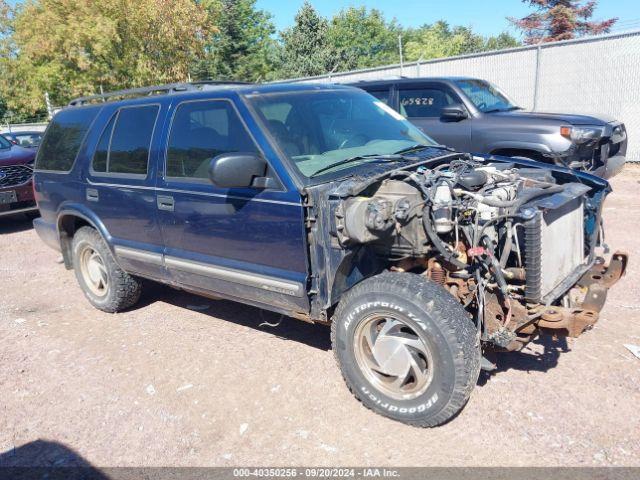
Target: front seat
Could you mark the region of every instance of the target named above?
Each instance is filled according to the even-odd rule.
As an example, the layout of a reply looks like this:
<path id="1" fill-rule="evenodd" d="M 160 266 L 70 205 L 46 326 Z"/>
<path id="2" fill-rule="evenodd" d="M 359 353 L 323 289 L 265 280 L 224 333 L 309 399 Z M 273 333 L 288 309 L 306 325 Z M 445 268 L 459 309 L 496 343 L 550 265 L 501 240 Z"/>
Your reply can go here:
<path id="1" fill-rule="evenodd" d="M 301 154 L 301 150 L 288 130 L 284 123 L 278 120 L 268 120 L 269 129 L 274 137 L 275 137 L 286 155 L 290 157 L 296 156 Z"/>

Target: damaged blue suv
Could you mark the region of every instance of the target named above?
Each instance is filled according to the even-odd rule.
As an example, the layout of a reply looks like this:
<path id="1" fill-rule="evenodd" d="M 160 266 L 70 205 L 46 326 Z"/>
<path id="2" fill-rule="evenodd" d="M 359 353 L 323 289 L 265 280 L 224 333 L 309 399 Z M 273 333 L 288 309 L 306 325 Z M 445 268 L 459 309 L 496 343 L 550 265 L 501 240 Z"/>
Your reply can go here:
<path id="1" fill-rule="evenodd" d="M 146 278 L 204 296 L 223 297 L 307 321 L 330 324 L 333 351 L 348 387 L 365 406 L 389 417 L 416 426 L 436 426 L 452 418 L 467 402 L 481 368 L 492 369 L 491 351 L 517 351 L 545 330 L 577 336 L 596 322 L 608 290 L 624 273 L 628 255 L 618 251 L 605 263 L 601 214 L 603 202 L 610 189 L 606 181 L 590 175 L 520 159 L 474 156 L 440 147 L 387 105 L 364 92 L 350 87 L 307 85 L 249 85 L 204 83 L 167 85 L 80 98 L 58 113 L 49 126 L 36 159 L 35 194 L 42 217 L 33 223 L 43 242 L 62 252 L 66 268 L 73 269 L 87 300 L 100 310 L 113 313 L 135 306 Z"/>

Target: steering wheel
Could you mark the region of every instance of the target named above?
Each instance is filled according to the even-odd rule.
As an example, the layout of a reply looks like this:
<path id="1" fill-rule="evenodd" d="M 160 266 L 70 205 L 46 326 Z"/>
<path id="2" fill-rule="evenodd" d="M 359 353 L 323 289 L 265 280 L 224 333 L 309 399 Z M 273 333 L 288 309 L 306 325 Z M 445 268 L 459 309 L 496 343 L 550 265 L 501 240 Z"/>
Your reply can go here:
<path id="1" fill-rule="evenodd" d="M 487 106 L 486 102 L 482 102 L 477 105 L 478 110 L 483 111 Z"/>

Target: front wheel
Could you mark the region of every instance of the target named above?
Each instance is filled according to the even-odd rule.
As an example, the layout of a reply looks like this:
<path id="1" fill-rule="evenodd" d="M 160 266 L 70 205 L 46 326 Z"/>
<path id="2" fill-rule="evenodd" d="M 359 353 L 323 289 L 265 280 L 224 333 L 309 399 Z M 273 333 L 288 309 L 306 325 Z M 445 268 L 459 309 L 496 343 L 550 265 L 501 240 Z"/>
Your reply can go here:
<path id="1" fill-rule="evenodd" d="M 477 380 L 480 368 L 480 350 L 476 327 L 464 309 L 446 290 L 420 275 L 388 272 L 366 280 L 356 286 L 343 297 L 332 320 L 332 344 L 335 356 L 348 387 L 364 405 L 380 414 L 411 425 L 429 427 L 440 425 L 453 417 L 464 407 Z"/>

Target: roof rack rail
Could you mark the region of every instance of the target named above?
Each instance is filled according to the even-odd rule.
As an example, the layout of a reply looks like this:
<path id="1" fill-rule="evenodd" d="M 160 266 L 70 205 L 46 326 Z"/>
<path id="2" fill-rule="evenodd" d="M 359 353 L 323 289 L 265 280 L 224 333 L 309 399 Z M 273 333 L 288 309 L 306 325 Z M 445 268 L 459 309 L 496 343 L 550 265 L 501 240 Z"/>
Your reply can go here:
<path id="1" fill-rule="evenodd" d="M 165 95 L 189 91 L 195 91 L 202 90 L 202 87 L 209 85 L 249 85 L 249 82 L 231 81 L 223 81 L 203 80 L 203 81 L 176 83 L 137 88 L 128 89 L 81 97 L 71 100 L 68 106 L 81 106 L 96 101 L 100 101 L 104 102 L 129 97 L 133 98 L 148 95 Z"/>

